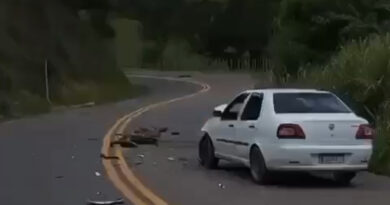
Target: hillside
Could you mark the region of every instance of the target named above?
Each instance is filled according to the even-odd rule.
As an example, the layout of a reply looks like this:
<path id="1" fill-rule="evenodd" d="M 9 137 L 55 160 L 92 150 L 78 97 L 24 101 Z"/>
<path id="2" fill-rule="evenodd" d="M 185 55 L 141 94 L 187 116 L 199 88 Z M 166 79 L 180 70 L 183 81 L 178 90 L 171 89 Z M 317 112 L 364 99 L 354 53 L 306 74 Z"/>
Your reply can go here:
<path id="1" fill-rule="evenodd" d="M 50 0 L 0 0 L 0 24 L 1 28 L 0 33 L 0 116 L 17 115 L 25 113 L 45 111 L 49 109 L 45 97 L 46 93 L 45 80 L 45 61 L 48 61 L 49 88 L 51 101 L 55 104 L 72 104 L 90 101 L 102 102 L 108 99 L 112 100 L 126 96 L 130 87 L 128 81 L 116 65 L 114 42 L 115 33 L 106 22 L 107 10 L 100 10 L 94 7 L 86 8 L 81 5 L 72 3 L 74 1 Z"/>

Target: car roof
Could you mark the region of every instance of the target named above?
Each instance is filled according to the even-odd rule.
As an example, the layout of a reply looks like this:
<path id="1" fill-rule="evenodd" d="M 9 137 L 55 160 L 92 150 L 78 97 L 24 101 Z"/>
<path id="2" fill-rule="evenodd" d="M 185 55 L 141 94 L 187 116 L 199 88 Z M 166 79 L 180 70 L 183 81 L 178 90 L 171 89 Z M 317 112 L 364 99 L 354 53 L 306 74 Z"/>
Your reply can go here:
<path id="1" fill-rule="evenodd" d="M 273 94 L 271 93 L 329 93 L 329 91 L 320 90 L 312 89 L 305 89 L 287 88 L 269 88 L 265 89 L 261 89 L 249 90 L 246 92 L 256 92 L 269 93 Z"/>

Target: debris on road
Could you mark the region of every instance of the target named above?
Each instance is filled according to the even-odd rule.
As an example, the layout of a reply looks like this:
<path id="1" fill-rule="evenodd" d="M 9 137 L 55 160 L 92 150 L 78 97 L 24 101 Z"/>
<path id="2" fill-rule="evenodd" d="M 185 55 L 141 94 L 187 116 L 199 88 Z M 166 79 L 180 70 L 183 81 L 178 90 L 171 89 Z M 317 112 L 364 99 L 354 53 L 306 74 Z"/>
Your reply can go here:
<path id="1" fill-rule="evenodd" d="M 175 161 L 175 158 L 173 157 L 168 157 L 168 159 L 167 157 L 168 161 Z"/>
<path id="2" fill-rule="evenodd" d="M 137 161 L 136 159 L 134 163 L 135 165 L 139 165 L 143 164 L 143 160 L 139 159 Z"/>
<path id="3" fill-rule="evenodd" d="M 95 174 L 95 176 L 100 177 L 102 175 L 100 173 L 96 171 Z"/>
<path id="4" fill-rule="evenodd" d="M 95 195 L 99 195 L 103 194 L 99 191 L 95 193 L 97 194 Z"/>
<path id="5" fill-rule="evenodd" d="M 110 143 L 110 147 L 113 147 L 115 145 L 120 145 L 121 147 L 130 148 L 139 147 L 137 146 L 139 145 L 131 140 L 122 138 L 114 141 L 113 141 Z"/>
<path id="6" fill-rule="evenodd" d="M 171 135 L 175 136 L 180 135 L 180 132 L 171 132 Z"/>
<path id="7" fill-rule="evenodd" d="M 149 144 L 158 146 L 158 142 L 161 137 L 161 133 L 165 132 L 169 129 L 167 127 L 159 128 L 154 127 L 150 128 L 140 127 L 139 128 L 131 132 L 131 134 L 125 134 L 117 133 L 116 136 L 119 136 L 119 140 L 116 141 L 118 141 L 130 143 L 134 143 L 136 145 L 146 145 L 144 144 L 151 145 Z"/>
<path id="8" fill-rule="evenodd" d="M 124 202 L 124 200 L 122 199 L 116 199 L 118 200 L 106 201 L 97 201 L 87 200 L 87 204 L 90 205 L 112 205 L 123 204 Z"/>
<path id="9" fill-rule="evenodd" d="M 192 76 L 188 74 L 181 74 L 183 75 L 178 75 L 178 78 L 191 78 Z"/>
<path id="10" fill-rule="evenodd" d="M 225 185 L 224 185 L 221 183 L 219 183 L 218 186 L 219 188 L 224 189 L 226 188 Z"/>
<path id="11" fill-rule="evenodd" d="M 146 156 L 142 154 L 138 154 L 137 157 L 142 158 L 144 158 Z"/>
<path id="12" fill-rule="evenodd" d="M 101 153 L 100 156 L 101 158 L 106 159 L 113 159 L 117 160 L 120 158 L 116 156 L 106 156 L 105 154 Z"/>
<path id="13" fill-rule="evenodd" d="M 154 127 L 150 128 L 140 127 L 135 130 L 134 130 L 129 134 L 121 133 L 117 133 L 114 135 L 118 138 L 114 140 L 110 143 L 111 147 L 115 145 L 119 145 L 123 147 L 134 148 L 134 147 L 138 147 L 138 145 L 154 145 L 158 146 L 159 139 L 161 138 L 161 133 L 167 132 L 169 128 L 165 127 L 159 128 Z"/>
<path id="14" fill-rule="evenodd" d="M 54 178 L 59 179 L 61 179 L 65 177 L 63 176 L 57 176 Z"/>
<path id="15" fill-rule="evenodd" d="M 168 131 L 168 128 L 166 127 L 162 127 L 164 128 L 160 128 L 159 131 L 160 133 L 164 133 Z"/>

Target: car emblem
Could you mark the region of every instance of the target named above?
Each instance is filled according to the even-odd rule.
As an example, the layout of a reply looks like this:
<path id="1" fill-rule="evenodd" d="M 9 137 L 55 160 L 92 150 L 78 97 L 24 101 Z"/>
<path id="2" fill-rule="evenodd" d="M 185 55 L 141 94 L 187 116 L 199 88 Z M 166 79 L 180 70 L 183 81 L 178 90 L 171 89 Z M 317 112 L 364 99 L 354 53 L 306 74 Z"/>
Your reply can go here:
<path id="1" fill-rule="evenodd" d="M 329 124 L 329 130 L 334 130 L 335 128 L 335 124 Z"/>

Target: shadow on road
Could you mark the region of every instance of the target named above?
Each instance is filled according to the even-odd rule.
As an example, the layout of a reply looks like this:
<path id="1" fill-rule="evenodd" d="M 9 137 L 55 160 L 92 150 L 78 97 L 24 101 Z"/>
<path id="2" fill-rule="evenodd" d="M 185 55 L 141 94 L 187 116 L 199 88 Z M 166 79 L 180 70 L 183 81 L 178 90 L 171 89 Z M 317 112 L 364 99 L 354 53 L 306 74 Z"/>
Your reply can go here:
<path id="1" fill-rule="evenodd" d="M 340 185 L 329 178 L 325 177 L 316 176 L 309 173 L 301 172 L 278 172 L 274 173 L 273 182 L 266 186 L 272 186 L 284 188 L 311 188 L 309 189 L 317 188 L 321 189 L 326 188 L 349 188 L 354 187 L 353 182 L 351 185 L 347 186 Z M 229 175 L 233 177 L 238 177 L 242 180 L 252 181 L 251 177 L 250 172 L 248 168 L 237 165 L 230 165 L 226 164 L 221 166 L 217 171 L 224 172 Z"/>

